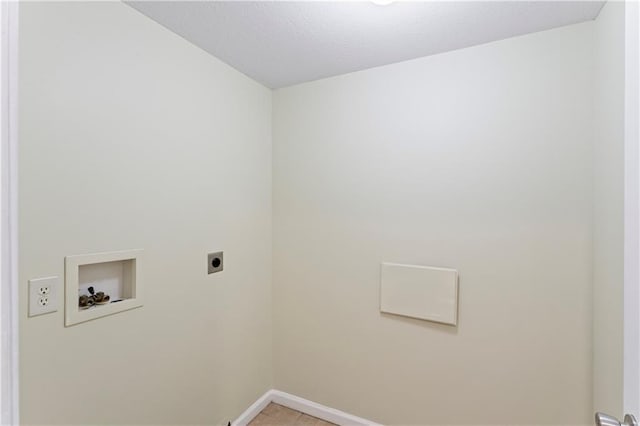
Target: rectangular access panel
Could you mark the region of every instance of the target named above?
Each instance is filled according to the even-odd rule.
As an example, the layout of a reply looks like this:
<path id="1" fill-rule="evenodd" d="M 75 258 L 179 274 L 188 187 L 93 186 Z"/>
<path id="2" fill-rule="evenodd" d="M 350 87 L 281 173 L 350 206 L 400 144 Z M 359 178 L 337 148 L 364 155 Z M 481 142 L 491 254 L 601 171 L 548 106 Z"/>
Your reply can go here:
<path id="1" fill-rule="evenodd" d="M 458 272 L 452 269 L 413 265 L 408 265 L 389 263 L 382 263 L 381 270 L 380 311 L 388 313 L 457 326 L 458 302 Z"/>

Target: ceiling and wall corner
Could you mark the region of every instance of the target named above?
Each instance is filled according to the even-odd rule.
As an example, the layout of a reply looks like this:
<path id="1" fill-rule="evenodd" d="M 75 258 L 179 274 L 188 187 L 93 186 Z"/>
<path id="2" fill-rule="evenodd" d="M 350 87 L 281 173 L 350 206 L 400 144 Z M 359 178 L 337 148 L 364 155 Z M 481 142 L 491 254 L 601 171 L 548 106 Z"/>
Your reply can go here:
<path id="1" fill-rule="evenodd" d="M 129 1 L 127 4 L 267 87 L 274 89 L 462 48 L 595 19 L 605 2 L 599 1 L 543 1 L 399 2 L 386 6 L 380 6 L 367 1 L 349 2 L 260 2 L 207 1 L 195 2 L 169 1 Z"/>

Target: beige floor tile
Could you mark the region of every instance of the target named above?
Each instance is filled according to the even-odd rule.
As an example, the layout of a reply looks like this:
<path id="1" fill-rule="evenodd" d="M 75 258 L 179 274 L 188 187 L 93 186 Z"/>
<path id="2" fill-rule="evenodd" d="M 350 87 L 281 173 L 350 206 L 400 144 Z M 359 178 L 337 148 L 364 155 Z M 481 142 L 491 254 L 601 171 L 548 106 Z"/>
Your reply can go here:
<path id="1" fill-rule="evenodd" d="M 260 413 L 250 422 L 248 426 L 276 426 L 280 424 L 277 420 L 264 414 Z"/>
<path id="2" fill-rule="evenodd" d="M 262 410 L 261 414 L 274 417 L 278 415 L 280 413 L 285 410 L 291 410 L 281 405 L 271 402 Z"/>
<path id="3" fill-rule="evenodd" d="M 283 406 L 275 403 L 271 403 L 263 409 L 261 413 L 252 420 L 249 424 L 249 426 L 336 426 L 336 425 Z"/>
<path id="4" fill-rule="evenodd" d="M 317 426 L 320 419 L 310 416 L 306 414 L 302 414 L 296 421 L 295 425 L 298 426 Z"/>
<path id="5" fill-rule="evenodd" d="M 278 404 L 270 403 L 261 413 L 275 420 L 281 425 L 291 425 L 295 424 L 295 421 L 303 414 L 299 412 L 280 405 Z"/>

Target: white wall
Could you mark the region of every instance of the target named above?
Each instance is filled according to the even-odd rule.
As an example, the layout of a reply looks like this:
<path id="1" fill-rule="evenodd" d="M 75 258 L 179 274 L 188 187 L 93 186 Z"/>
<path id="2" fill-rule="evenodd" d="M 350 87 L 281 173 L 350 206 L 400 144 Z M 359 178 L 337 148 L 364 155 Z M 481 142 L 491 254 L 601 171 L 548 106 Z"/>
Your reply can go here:
<path id="1" fill-rule="evenodd" d="M 24 424 L 226 424 L 272 386 L 271 307 L 271 92 L 120 2 L 34 3 L 21 3 L 20 38 L 20 210 L 21 414 Z M 27 319 L 27 279 L 51 275 L 64 276 L 64 256 L 132 248 L 145 249 L 145 307 L 65 329 L 62 305 L 58 313 Z M 225 251 L 225 272 L 206 276 L 206 252 L 219 249 Z"/>
<path id="2" fill-rule="evenodd" d="M 274 95 L 274 352 L 276 388 L 386 424 L 592 424 L 591 304 L 592 256 L 593 23 L 589 22 L 278 90 Z M 379 313 L 379 264 L 383 261 L 452 267 L 460 271 L 459 327 L 455 328 Z"/>
<path id="3" fill-rule="evenodd" d="M 624 62 L 625 6 L 623 2 L 606 2 L 594 26 L 594 158 L 594 230 L 593 285 L 594 289 L 593 326 L 594 409 L 622 417 L 623 379 L 623 316 L 624 246 Z"/>

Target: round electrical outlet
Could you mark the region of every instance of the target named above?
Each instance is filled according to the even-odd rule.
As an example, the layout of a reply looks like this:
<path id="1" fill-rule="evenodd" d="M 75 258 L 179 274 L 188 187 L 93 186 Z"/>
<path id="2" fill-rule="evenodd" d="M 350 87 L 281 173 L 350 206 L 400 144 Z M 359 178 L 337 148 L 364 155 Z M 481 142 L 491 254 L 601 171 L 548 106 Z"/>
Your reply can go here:
<path id="1" fill-rule="evenodd" d="M 222 271 L 223 269 L 223 252 L 208 253 L 208 273 L 210 274 Z"/>

